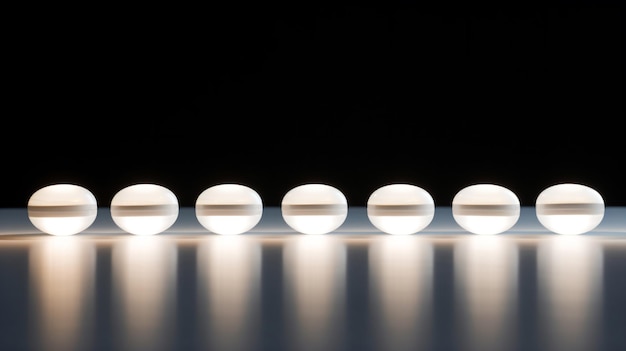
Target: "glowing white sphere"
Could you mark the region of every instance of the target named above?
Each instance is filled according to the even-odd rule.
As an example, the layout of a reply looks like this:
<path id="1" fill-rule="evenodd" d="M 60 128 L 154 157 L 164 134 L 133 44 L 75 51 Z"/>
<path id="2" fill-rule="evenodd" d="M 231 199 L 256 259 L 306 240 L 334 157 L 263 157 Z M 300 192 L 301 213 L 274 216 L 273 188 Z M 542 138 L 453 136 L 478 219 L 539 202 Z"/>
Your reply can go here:
<path id="1" fill-rule="evenodd" d="M 513 227 L 518 220 L 520 215 L 520 202 L 517 196 L 510 190 L 502 186 L 491 184 L 475 184 L 467 187 L 459 191 L 453 199 L 452 204 L 453 216 L 458 225 L 471 233 L 489 235 L 502 233 Z"/>
<path id="2" fill-rule="evenodd" d="M 221 184 L 209 188 L 203 191 L 198 197 L 195 204 L 196 216 L 201 225 L 212 232 L 225 235 L 240 234 L 248 231 L 258 224 L 262 216 L 263 207 L 261 198 L 258 193 L 249 187 L 237 184 Z"/>
<path id="3" fill-rule="evenodd" d="M 283 218 L 288 225 L 293 229 L 301 233 L 308 234 L 325 234 L 333 231 L 343 224 L 347 216 L 348 208 L 346 199 L 342 192 L 331 186 L 323 184 L 306 184 L 295 187 L 285 194 L 282 200 L 281 209 Z"/>
<path id="4" fill-rule="evenodd" d="M 603 219 L 605 210 L 604 201 L 601 195 L 595 190 L 585 185 L 568 183 L 551 186 L 542 191 L 536 200 L 536 214 L 539 221 L 544 227 L 553 232 L 558 234 L 571 235 L 582 234 L 593 230 Z"/>
<path id="5" fill-rule="evenodd" d="M 433 199 L 429 193 L 420 187 L 408 184 L 392 184 L 381 187 L 373 192 L 370 196 L 367 203 L 367 214 L 370 221 L 375 227 L 384 232 L 390 234 L 404 235 L 416 233 L 422 230 L 431 223 L 434 216 L 435 208 Z"/>
<path id="6" fill-rule="evenodd" d="M 48 234 L 61 236 L 74 235 L 86 229 L 95 221 L 97 214 L 97 201 L 93 194 L 88 190 L 81 186 L 70 184 L 56 184 L 41 188 L 31 195 L 27 206 L 29 219 L 36 228 Z"/>
<path id="7" fill-rule="evenodd" d="M 111 202 L 111 215 L 113 220 L 120 228 L 129 233 L 137 235 L 152 235 L 160 233 L 164 231 L 174 224 L 178 216 L 179 210 L 178 201 L 174 193 L 162 186 L 154 184 L 135 184 L 127 187 L 116 193 Z"/>

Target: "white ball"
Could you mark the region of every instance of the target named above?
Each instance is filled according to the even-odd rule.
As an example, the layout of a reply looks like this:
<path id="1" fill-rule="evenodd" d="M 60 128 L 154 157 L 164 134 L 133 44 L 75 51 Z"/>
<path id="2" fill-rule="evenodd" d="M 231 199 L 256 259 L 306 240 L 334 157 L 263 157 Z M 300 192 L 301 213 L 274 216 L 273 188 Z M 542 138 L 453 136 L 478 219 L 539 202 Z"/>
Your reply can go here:
<path id="1" fill-rule="evenodd" d="M 331 186 L 323 184 L 306 184 L 295 187 L 285 194 L 282 200 L 281 207 L 282 215 L 284 220 L 291 228 L 301 233 L 308 234 L 325 234 L 333 231 L 343 224 L 347 216 L 348 208 L 346 199 L 342 192 Z"/>
<path id="2" fill-rule="evenodd" d="M 460 226 L 471 233 L 489 235 L 502 233 L 513 227 L 518 220 L 520 215 L 520 202 L 517 196 L 510 190 L 502 186 L 491 184 L 475 184 L 467 187 L 459 191 L 453 199 L 452 204 L 453 217 Z"/>
<path id="3" fill-rule="evenodd" d="M 542 191 L 537 198 L 535 207 L 538 220 L 544 227 L 553 232 L 558 234 L 571 235 L 582 234 L 590 231 L 600 224 L 604 216 L 605 208 L 604 201 L 601 195 L 595 190 L 585 185 L 568 183 L 564 183 L 551 186 Z"/>
<path id="4" fill-rule="evenodd" d="M 262 200 L 258 193 L 249 187 L 237 184 L 221 184 L 209 188 L 203 191 L 198 197 L 195 204 L 196 216 L 201 225 L 212 232 L 225 235 L 240 234 L 248 231 L 258 224 L 262 216 L 263 209 Z"/>
<path id="5" fill-rule="evenodd" d="M 166 230 L 176 221 L 179 211 L 178 201 L 174 193 L 162 186 L 154 184 L 136 184 L 124 188 L 115 194 L 111 202 L 111 215 L 113 220 L 120 228 L 129 233 L 137 235 L 152 235 L 160 233 Z"/>
<path id="6" fill-rule="evenodd" d="M 403 235 L 416 233 L 422 230 L 431 223 L 434 216 L 435 208 L 433 199 L 429 193 L 420 187 L 408 184 L 392 184 L 381 187 L 373 192 L 370 196 L 367 203 L 367 214 L 370 221 L 374 226 L 385 233 Z"/>
<path id="7" fill-rule="evenodd" d="M 97 201 L 93 194 L 88 190 L 80 186 L 71 184 L 56 184 L 44 187 L 36 191 L 30 198 L 27 206 L 29 219 L 34 226 L 45 233 L 60 236 L 74 235 L 86 229 L 95 221 L 97 214 Z"/>

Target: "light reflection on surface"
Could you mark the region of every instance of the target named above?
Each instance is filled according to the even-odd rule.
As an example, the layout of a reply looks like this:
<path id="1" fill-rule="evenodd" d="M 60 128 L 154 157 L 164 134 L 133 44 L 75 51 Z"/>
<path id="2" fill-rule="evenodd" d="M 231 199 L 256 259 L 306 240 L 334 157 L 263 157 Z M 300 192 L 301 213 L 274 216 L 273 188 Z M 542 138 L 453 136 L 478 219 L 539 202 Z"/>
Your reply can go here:
<path id="1" fill-rule="evenodd" d="M 537 231 L 487 237 L 444 231 L 402 237 L 356 232 L 320 236 L 288 235 L 273 232 L 227 237 L 189 232 L 143 238 L 125 235 L 80 235 L 67 237 L 11 235 L 0 238 L 0 350 L 48 351 L 67 350 L 254 350 L 288 351 L 309 350 L 468 350 L 479 349 L 572 351 L 583 350 L 609 351 L 626 349 L 622 326 L 626 324 L 625 304 L 626 242 L 621 221 L 610 232 L 568 237 Z"/>
<path id="2" fill-rule="evenodd" d="M 30 254 L 30 274 L 33 287 L 32 292 L 32 313 L 36 321 L 37 336 L 34 340 L 34 348 L 38 350 L 60 351 L 83 350 L 90 341 L 92 322 L 90 314 L 94 300 L 95 251 L 90 242 L 73 237 L 52 237 L 44 237 L 31 247 Z"/>
<path id="3" fill-rule="evenodd" d="M 203 344 L 207 344 L 208 350 L 248 350 L 258 343 L 259 302 L 261 271 L 261 256 L 260 245 L 258 241 L 239 236 L 212 236 L 199 242 L 197 254 L 199 286 L 199 303 L 203 320 L 201 325 L 206 326 Z"/>
<path id="4" fill-rule="evenodd" d="M 456 284 L 455 294 L 456 298 L 464 349 L 471 350 L 506 350 L 515 344 L 515 326 L 514 319 L 516 312 L 518 273 L 518 253 L 516 244 L 509 239 L 495 236 L 473 236 L 457 240 L 454 253 L 455 280 Z"/>
<path id="5" fill-rule="evenodd" d="M 130 236 L 119 240 L 115 244 L 112 255 L 114 294 L 117 304 L 119 318 L 114 322 L 120 337 L 120 350 L 167 350 L 172 339 L 172 335 L 176 322 L 175 318 L 176 268 L 177 257 L 175 248 L 169 238 L 144 236 Z"/>
<path id="6" fill-rule="evenodd" d="M 373 325 L 380 348 L 390 350 L 410 350 L 426 348 L 429 342 L 431 313 L 433 268 L 433 251 L 432 244 L 426 239 L 413 236 L 393 236 L 373 239 L 370 244 L 369 253 L 370 287 L 373 310 L 372 314 Z"/>
<path id="7" fill-rule="evenodd" d="M 286 333 L 289 349 L 296 350 L 335 350 L 342 349 L 341 344 L 345 317 L 343 311 L 345 304 L 346 258 L 346 250 L 343 242 L 331 236 L 299 236 L 285 242 L 283 254 L 287 321 L 287 325 L 289 329 Z"/>
<path id="8" fill-rule="evenodd" d="M 538 280 L 542 317 L 542 329 L 547 349 L 554 350 L 566 350 L 570 351 L 599 349 L 598 333 L 601 328 L 600 321 L 600 315 L 603 275 L 603 256 L 600 248 L 596 241 L 591 238 L 579 236 L 558 236 L 542 240 L 538 247 Z"/>

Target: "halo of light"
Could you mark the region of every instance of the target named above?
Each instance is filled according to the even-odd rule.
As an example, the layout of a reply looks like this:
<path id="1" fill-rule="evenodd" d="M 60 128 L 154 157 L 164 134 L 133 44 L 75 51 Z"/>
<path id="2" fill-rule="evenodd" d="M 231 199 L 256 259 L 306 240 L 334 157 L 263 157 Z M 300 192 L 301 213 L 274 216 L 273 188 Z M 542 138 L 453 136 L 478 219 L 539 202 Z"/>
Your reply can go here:
<path id="1" fill-rule="evenodd" d="M 196 216 L 201 225 L 208 230 L 217 234 L 228 235 L 240 234 L 248 231 L 258 224 L 262 216 L 263 208 L 262 199 L 256 191 L 246 186 L 237 184 L 220 184 L 208 188 L 201 193 L 198 197 L 195 204 Z"/>
<path id="2" fill-rule="evenodd" d="M 411 184 L 391 184 L 380 187 L 371 194 L 367 202 L 367 214 L 370 221 L 375 227 L 385 233 L 397 235 L 405 235 L 417 233 L 429 225 L 434 217 L 435 209 L 433 198 L 426 190 Z"/>
<path id="3" fill-rule="evenodd" d="M 325 234 L 333 231 L 340 227 L 344 222 L 347 216 L 348 211 L 347 200 L 341 191 L 329 185 L 323 184 L 305 184 L 296 187 L 287 192 L 283 198 L 281 204 L 281 210 L 284 221 L 293 229 L 304 234 Z"/>
<path id="4" fill-rule="evenodd" d="M 54 184 L 43 187 L 31 195 L 27 207 L 29 220 L 38 229 L 47 234 L 62 236 L 73 235 L 81 232 L 88 228 L 95 221 L 97 214 L 97 202 L 95 196 L 87 189 L 81 186 L 70 184 Z"/>
<path id="5" fill-rule="evenodd" d="M 510 190 L 502 186 L 493 184 L 476 184 L 465 187 L 458 192 L 453 199 L 452 204 L 453 217 L 459 226 L 468 231 L 475 234 L 489 235 L 498 234 L 506 231 L 513 227 L 519 219 L 520 213 L 520 202 L 517 196 Z"/>
<path id="6" fill-rule="evenodd" d="M 168 189 L 160 185 L 154 184 L 136 184 L 124 188 L 115 194 L 112 200 L 110 209 L 112 218 L 116 225 L 126 232 L 137 235 L 152 235 L 160 233 L 166 230 L 173 225 L 178 216 L 179 210 L 178 201 L 174 193 Z"/>
<path id="7" fill-rule="evenodd" d="M 586 185 L 570 183 L 563 183 L 551 186 L 545 189 L 537 196 L 535 209 L 537 217 L 540 223 L 547 229 L 557 234 L 570 235 L 576 235 L 586 233 L 594 229 L 600 224 L 604 217 L 605 207 L 603 198 L 596 190 Z"/>

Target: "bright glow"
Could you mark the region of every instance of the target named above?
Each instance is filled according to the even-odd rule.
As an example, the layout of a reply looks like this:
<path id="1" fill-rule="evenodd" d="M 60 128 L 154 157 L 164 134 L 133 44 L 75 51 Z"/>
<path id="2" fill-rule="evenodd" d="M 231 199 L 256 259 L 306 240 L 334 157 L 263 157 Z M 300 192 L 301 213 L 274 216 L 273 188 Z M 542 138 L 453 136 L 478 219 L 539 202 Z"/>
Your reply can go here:
<path id="1" fill-rule="evenodd" d="M 172 317 L 175 313 L 177 281 L 178 253 L 175 242 L 167 237 L 123 236 L 113 242 L 111 258 L 112 282 L 111 325 L 119 332 L 119 348 L 126 350 L 163 350 L 168 341 L 171 341 L 172 333 L 177 324 Z"/>
<path id="2" fill-rule="evenodd" d="M 36 350 L 63 351 L 84 349 L 92 336 L 90 325 L 90 309 L 94 304 L 95 272 L 96 255 L 94 242 L 70 236 L 51 236 L 34 241 L 28 253 L 29 257 L 30 285 L 33 300 L 27 305 L 32 308 L 29 315 L 33 317 L 33 330 L 32 339 Z"/>
<path id="3" fill-rule="evenodd" d="M 209 188 L 202 192 L 197 199 L 195 204 L 196 216 L 201 225 L 212 232 L 225 235 L 240 234 L 248 231 L 258 224 L 262 216 L 263 207 L 261 198 L 257 192 L 246 186 L 235 184 L 221 184 Z"/>
<path id="4" fill-rule="evenodd" d="M 435 208 L 433 199 L 429 193 L 423 189 L 414 185 L 404 184 L 393 184 L 381 187 L 372 193 L 369 198 L 367 204 L 367 212 L 370 222 L 377 228 L 385 233 L 402 235 L 413 234 L 420 231 L 430 224 L 434 216 Z"/>
<path id="5" fill-rule="evenodd" d="M 453 199 L 452 204 L 453 217 L 457 223 L 464 229 L 475 234 L 482 234 L 487 235 L 498 234 L 508 230 L 516 223 L 520 215 L 520 202 L 516 195 L 508 189 L 498 185 L 490 184 L 475 184 L 467 187 L 458 192 Z"/>
<path id="6" fill-rule="evenodd" d="M 454 261 L 455 287 L 459 326 L 463 342 L 464 350 L 507 350 L 513 337 L 516 329 L 518 278 L 519 265 L 517 244 L 510 239 L 499 236 L 487 236 L 479 235 L 462 238 L 455 241 L 454 250 Z"/>
<path id="7" fill-rule="evenodd" d="M 403 235 L 380 236 L 370 239 L 367 254 L 368 260 L 370 308 L 372 326 L 371 331 L 378 346 L 374 349 L 387 350 L 406 350 L 409 344 L 413 350 L 429 349 L 432 330 L 430 326 L 432 321 L 433 291 L 433 246 L 432 241 L 423 237 Z"/>
<path id="8" fill-rule="evenodd" d="M 178 201 L 173 192 L 163 186 L 152 184 L 136 184 L 125 188 L 119 191 L 113 198 L 111 202 L 111 215 L 114 222 L 123 230 L 129 233 L 137 235 L 152 235 L 160 233 L 166 230 L 176 221 L 179 212 Z"/>
<path id="9" fill-rule="evenodd" d="M 286 240 L 283 247 L 283 266 L 285 290 L 283 295 L 286 331 L 286 350 L 335 350 L 338 340 L 345 334 L 341 328 L 345 325 L 346 271 L 347 256 L 345 244 L 335 236 L 310 236 L 304 235 L 291 238 Z"/>
<path id="10" fill-rule="evenodd" d="M 536 201 L 536 214 L 538 219 L 543 226 L 554 233 L 569 235 L 583 234 L 592 230 L 600 224 L 604 216 L 605 209 L 603 197 L 595 190 L 587 186 L 579 184 L 564 183 L 549 187 L 541 192 Z"/>
<path id="11" fill-rule="evenodd" d="M 538 311 L 541 311 L 540 319 L 543 323 L 542 333 L 538 336 L 547 344 L 539 349 L 552 350 L 598 350 L 603 332 L 603 311 L 604 261 L 602 244 L 592 237 L 575 235 L 567 236 L 558 235 L 538 240 L 537 255 L 537 271 Z"/>
<path id="12" fill-rule="evenodd" d="M 199 340 L 206 350 L 253 350 L 258 340 L 256 331 L 260 322 L 260 295 L 262 263 L 261 256 L 261 242 L 256 240 L 238 235 L 225 236 L 221 235 L 203 237 L 197 245 L 197 272 L 199 293 L 204 297 L 195 304 L 199 318 L 195 325 L 208 326 Z M 241 335 L 246 337 L 233 337 L 233 335 Z"/>
<path id="13" fill-rule="evenodd" d="M 281 208 L 283 218 L 288 225 L 293 229 L 301 233 L 308 234 L 325 234 L 333 231 L 343 224 L 347 216 L 348 209 L 346 197 L 337 189 L 331 186 L 322 184 L 305 184 L 292 189 L 283 197 Z"/>
<path id="14" fill-rule="evenodd" d="M 38 229 L 48 234 L 63 236 L 76 234 L 86 229 L 95 221 L 97 214 L 97 201 L 93 194 L 88 190 L 80 186 L 71 184 L 56 184 L 44 187 L 33 193 L 28 202 L 28 217 L 32 224 Z"/>

